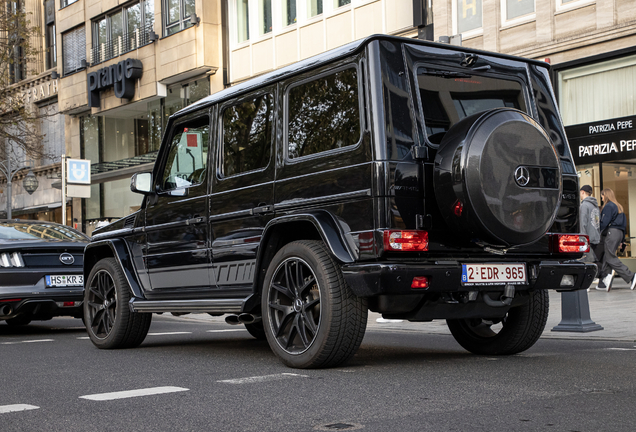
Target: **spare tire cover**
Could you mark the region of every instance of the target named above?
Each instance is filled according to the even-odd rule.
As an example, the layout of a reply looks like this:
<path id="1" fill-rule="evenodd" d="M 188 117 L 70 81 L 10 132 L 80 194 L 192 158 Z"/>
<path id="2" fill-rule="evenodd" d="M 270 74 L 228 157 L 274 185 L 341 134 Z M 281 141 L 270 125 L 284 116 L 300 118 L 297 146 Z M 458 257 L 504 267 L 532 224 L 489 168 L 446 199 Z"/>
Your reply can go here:
<path id="1" fill-rule="evenodd" d="M 451 228 L 465 239 L 505 247 L 535 242 L 545 234 L 554 222 L 561 201 L 562 189 L 561 167 L 557 150 L 542 127 L 528 115 L 515 109 L 499 108 L 476 114 L 459 121 L 447 132 L 440 144 L 435 160 L 434 187 L 440 211 Z M 462 207 L 461 215 L 458 210 L 460 202 Z"/>

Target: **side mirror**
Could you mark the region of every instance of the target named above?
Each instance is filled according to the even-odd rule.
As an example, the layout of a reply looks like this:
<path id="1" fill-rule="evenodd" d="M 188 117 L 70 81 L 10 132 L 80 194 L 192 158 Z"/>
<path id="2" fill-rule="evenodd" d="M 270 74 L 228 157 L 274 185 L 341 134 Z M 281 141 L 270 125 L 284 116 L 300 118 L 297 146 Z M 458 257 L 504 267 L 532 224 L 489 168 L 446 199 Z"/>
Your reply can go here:
<path id="1" fill-rule="evenodd" d="M 131 178 L 131 182 L 130 187 L 132 192 L 148 195 L 152 193 L 152 174 L 147 172 L 145 173 L 135 173 Z"/>

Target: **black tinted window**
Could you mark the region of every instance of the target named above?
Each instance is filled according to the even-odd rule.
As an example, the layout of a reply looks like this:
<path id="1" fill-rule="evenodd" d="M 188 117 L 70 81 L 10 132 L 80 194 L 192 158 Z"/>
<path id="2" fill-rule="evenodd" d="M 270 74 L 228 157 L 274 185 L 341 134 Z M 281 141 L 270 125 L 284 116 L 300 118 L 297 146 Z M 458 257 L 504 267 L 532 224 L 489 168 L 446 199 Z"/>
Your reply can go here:
<path id="1" fill-rule="evenodd" d="M 428 139 L 431 143 L 439 144 L 446 131 L 453 125 L 465 117 L 494 108 L 506 107 L 526 110 L 521 84 L 517 81 L 504 79 L 472 75 L 461 72 L 442 71 L 434 69 L 421 67 L 418 71 L 419 94 L 422 105 Z"/>
<path id="2" fill-rule="evenodd" d="M 188 187 L 202 183 L 204 183 L 208 156 L 209 136 L 209 120 L 207 116 L 195 120 L 177 125 L 172 135 L 168 157 L 161 181 L 161 189 L 166 190 Z"/>
<path id="3" fill-rule="evenodd" d="M 223 175 L 229 176 L 266 167 L 270 158 L 272 138 L 273 116 L 273 98 L 271 94 L 266 94 L 227 108 L 223 112 Z"/>
<path id="4" fill-rule="evenodd" d="M 360 120 L 357 73 L 356 69 L 348 69 L 293 87 L 288 93 L 288 157 L 291 159 L 357 144 L 360 138 Z"/>

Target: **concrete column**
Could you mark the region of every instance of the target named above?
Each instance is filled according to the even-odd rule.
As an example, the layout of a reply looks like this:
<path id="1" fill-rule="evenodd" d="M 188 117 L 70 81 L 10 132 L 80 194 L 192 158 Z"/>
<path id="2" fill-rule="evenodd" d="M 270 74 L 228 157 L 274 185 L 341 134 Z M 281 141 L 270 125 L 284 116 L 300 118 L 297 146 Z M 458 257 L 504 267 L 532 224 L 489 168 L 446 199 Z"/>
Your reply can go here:
<path id="1" fill-rule="evenodd" d="M 500 46 L 499 41 L 500 13 L 500 0 L 483 0 L 482 7 L 483 5 L 483 20 L 482 24 L 483 30 L 483 50 L 498 52 Z"/>
<path id="2" fill-rule="evenodd" d="M 614 26 L 616 23 L 616 0 L 596 0 L 596 19 L 597 29 L 602 29 L 608 27 Z"/>
<path id="3" fill-rule="evenodd" d="M 555 5 L 556 0 L 536 0 L 535 6 L 536 8 L 536 31 L 537 43 L 540 44 L 551 42 L 554 36 L 554 15 L 556 4 Z"/>

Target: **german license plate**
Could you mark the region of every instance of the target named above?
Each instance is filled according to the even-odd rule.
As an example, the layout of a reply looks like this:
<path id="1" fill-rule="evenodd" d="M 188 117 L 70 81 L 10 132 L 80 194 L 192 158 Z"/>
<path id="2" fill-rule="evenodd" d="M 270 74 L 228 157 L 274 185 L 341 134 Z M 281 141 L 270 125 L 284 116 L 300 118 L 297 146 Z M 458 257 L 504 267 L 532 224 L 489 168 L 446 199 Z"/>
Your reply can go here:
<path id="1" fill-rule="evenodd" d="M 70 286 L 83 286 L 83 275 L 46 275 L 45 278 L 47 287 Z"/>
<path id="2" fill-rule="evenodd" d="M 462 285 L 490 285 L 513 284 L 527 284 L 526 266 L 522 263 L 514 264 L 462 264 Z"/>

